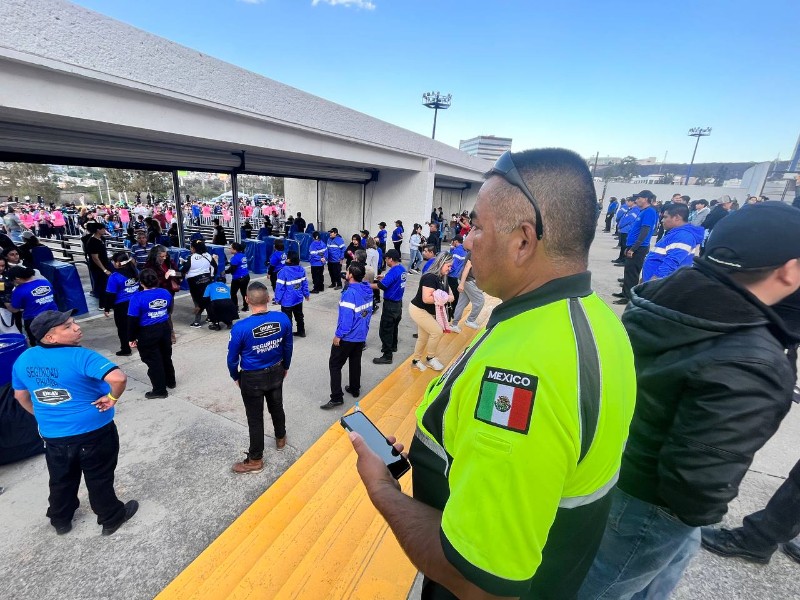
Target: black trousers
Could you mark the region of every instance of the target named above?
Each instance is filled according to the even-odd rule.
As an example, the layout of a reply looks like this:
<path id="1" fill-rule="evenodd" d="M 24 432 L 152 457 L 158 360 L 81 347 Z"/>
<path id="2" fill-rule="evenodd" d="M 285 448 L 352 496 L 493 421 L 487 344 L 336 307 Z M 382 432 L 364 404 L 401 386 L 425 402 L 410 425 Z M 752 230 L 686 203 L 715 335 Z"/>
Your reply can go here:
<path id="1" fill-rule="evenodd" d="M 610 213 L 606 215 L 605 220 L 605 225 L 604 232 L 610 232 L 611 224 L 612 219 L 614 215 Z"/>
<path id="2" fill-rule="evenodd" d="M 108 279 L 108 275 L 94 265 L 94 262 L 90 260 L 90 272 L 93 294 L 101 303 L 105 293 Z"/>
<path id="3" fill-rule="evenodd" d="M 264 445 L 264 405 L 265 401 L 272 420 L 276 439 L 282 438 L 286 436 L 285 421 L 285 416 L 282 397 L 282 388 L 284 377 L 284 370 L 281 362 L 271 367 L 255 371 L 241 371 L 240 376 L 240 389 L 247 417 L 250 441 L 248 457 L 253 460 L 258 460 L 263 457 Z"/>
<path id="4" fill-rule="evenodd" d="M 620 250 L 619 255 L 617 260 L 621 261 L 625 261 L 625 254 L 627 238 L 627 233 L 619 233 L 619 244 Z"/>
<path id="5" fill-rule="evenodd" d="M 325 287 L 324 280 L 324 268 L 323 264 L 318 266 L 311 266 L 311 272 L 313 287 L 312 289 L 315 291 L 323 291 Z"/>
<path id="6" fill-rule="evenodd" d="M 176 377 L 172 359 L 171 329 L 167 321 L 140 328 L 137 342 L 140 358 L 148 367 L 148 375 L 155 393 L 166 393 L 166 386 L 176 386 Z"/>
<path id="7" fill-rule="evenodd" d="M 119 439 L 116 425 L 112 422 L 97 430 L 79 435 L 61 438 L 48 438 L 45 443 L 45 454 L 49 475 L 49 507 L 46 514 L 50 519 L 52 525 L 57 527 L 69 523 L 79 505 L 78 490 L 82 474 L 85 481 L 92 510 L 97 516 L 98 524 L 106 526 L 117 525 L 124 517 L 124 505 L 117 497 L 114 490 L 114 477 L 119 451 Z"/>
<path id="8" fill-rule="evenodd" d="M 248 306 L 245 298 L 247 289 L 250 282 L 250 278 L 249 275 L 238 279 L 232 279 L 231 284 L 231 299 L 236 305 L 237 301 L 237 293 L 240 293 L 242 300 L 242 306 L 244 307 Z"/>
<path id="9" fill-rule="evenodd" d="M 329 365 L 331 394 L 330 399 L 334 402 L 343 402 L 342 377 L 342 369 L 345 363 L 349 361 L 349 384 L 351 391 L 356 392 L 360 391 L 361 364 L 361 359 L 364 342 L 342 341 L 339 346 L 332 345 L 329 361 Z"/>
<path id="10" fill-rule="evenodd" d="M 278 274 L 275 270 L 270 267 L 269 271 L 268 269 L 268 274 L 269 278 L 273 291 L 273 296 L 276 290 L 277 278 Z"/>
<path id="11" fill-rule="evenodd" d="M 120 344 L 121 351 L 126 352 L 130 352 L 128 333 L 128 318 L 127 313 L 129 305 L 128 301 L 114 304 L 113 310 L 114 320 Z"/>
<path id="12" fill-rule="evenodd" d="M 384 297 L 383 306 L 379 328 L 379 334 L 382 344 L 381 351 L 383 355 L 390 355 L 397 350 L 399 324 L 402 318 L 402 302 L 388 299 Z"/>
<path id="13" fill-rule="evenodd" d="M 297 326 L 297 334 L 304 334 L 305 330 L 303 310 L 303 302 L 289 307 L 281 306 L 281 311 L 289 317 L 290 321 L 296 320 Z"/>
<path id="14" fill-rule="evenodd" d="M 789 542 L 800 534 L 800 461 L 794 466 L 785 482 L 781 485 L 763 509 L 745 517 L 741 528 L 735 529 L 734 532 L 743 546 L 754 550 L 767 552 L 774 551 L 778 544 Z"/>
<path id="15" fill-rule="evenodd" d="M 379 269 L 385 267 L 386 242 L 382 242 L 384 243 L 379 243 L 377 244 L 381 251 L 380 255 L 382 258 L 381 264 L 379 265 Z"/>
<path id="16" fill-rule="evenodd" d="M 630 297 L 630 290 L 639 283 L 640 278 L 645 258 L 649 251 L 649 248 L 640 246 L 633 254 L 631 258 L 626 257 L 624 270 L 622 290 L 627 297 Z"/>
<path id="17" fill-rule="evenodd" d="M 398 253 L 402 253 L 400 249 L 402 244 L 402 241 L 398 241 L 400 242 L 392 242 L 394 247 L 397 251 Z"/>
<path id="18" fill-rule="evenodd" d="M 340 262 L 328 262 L 328 268 L 329 274 L 331 278 L 332 286 L 338 287 L 342 287 L 343 281 L 341 277 L 341 266 L 342 266 Z"/>
<path id="19" fill-rule="evenodd" d="M 448 275 L 448 283 L 450 290 L 454 297 L 454 302 L 447 304 L 447 311 L 448 321 L 452 321 L 453 319 L 455 308 L 457 305 L 459 299 L 460 293 L 458 290 L 459 282 L 459 278 L 449 277 Z"/>

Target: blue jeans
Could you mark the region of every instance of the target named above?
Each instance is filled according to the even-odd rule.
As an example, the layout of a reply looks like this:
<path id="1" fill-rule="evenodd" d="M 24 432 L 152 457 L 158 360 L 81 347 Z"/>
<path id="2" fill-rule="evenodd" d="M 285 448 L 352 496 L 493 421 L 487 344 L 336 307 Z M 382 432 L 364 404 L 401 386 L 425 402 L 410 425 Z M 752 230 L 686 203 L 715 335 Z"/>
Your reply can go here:
<path id="1" fill-rule="evenodd" d="M 665 509 L 637 499 L 616 488 L 612 491 L 612 504 L 603 538 L 596 557 L 578 595 L 579 600 L 610 599 L 618 600 L 637 599 L 662 600 L 668 598 L 700 546 L 700 528 L 686 525 Z"/>
<path id="2" fill-rule="evenodd" d="M 411 248 L 410 252 L 409 263 L 409 270 L 416 268 L 417 264 L 422 262 L 422 256 L 419 250 Z"/>

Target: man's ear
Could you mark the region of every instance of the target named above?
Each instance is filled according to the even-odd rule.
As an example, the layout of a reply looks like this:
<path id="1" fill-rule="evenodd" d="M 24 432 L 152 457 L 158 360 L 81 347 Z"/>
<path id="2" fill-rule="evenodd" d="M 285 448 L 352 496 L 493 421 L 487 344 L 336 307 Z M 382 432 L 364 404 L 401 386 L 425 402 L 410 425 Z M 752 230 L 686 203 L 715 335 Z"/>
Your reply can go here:
<path id="1" fill-rule="evenodd" d="M 518 266 L 531 259 L 541 243 L 537 238 L 535 225 L 526 221 L 521 224 L 513 233 L 515 246 L 513 250 L 515 254 L 515 262 Z"/>

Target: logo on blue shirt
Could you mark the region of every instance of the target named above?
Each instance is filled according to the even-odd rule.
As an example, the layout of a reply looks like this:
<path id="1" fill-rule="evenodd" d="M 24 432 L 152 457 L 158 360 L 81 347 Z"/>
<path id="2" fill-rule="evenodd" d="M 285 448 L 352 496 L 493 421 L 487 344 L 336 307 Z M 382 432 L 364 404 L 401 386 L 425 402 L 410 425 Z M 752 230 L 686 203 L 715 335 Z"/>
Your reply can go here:
<path id="1" fill-rule="evenodd" d="M 162 309 L 168 306 L 168 301 L 164 299 L 156 299 L 149 302 L 148 305 L 149 309 L 156 310 Z"/>
<path id="2" fill-rule="evenodd" d="M 46 285 L 41 285 L 43 286 L 39 286 L 32 290 L 31 294 L 34 296 L 39 297 L 52 293 L 52 291 L 50 287 Z"/>
<path id="3" fill-rule="evenodd" d="M 34 390 L 34 394 L 39 402 L 46 404 L 55 405 L 71 400 L 72 397 L 68 391 L 64 389 L 42 388 L 43 389 Z"/>
<path id="4" fill-rule="evenodd" d="M 279 323 L 269 322 L 252 329 L 252 333 L 255 338 L 264 338 L 279 333 L 281 329 Z"/>

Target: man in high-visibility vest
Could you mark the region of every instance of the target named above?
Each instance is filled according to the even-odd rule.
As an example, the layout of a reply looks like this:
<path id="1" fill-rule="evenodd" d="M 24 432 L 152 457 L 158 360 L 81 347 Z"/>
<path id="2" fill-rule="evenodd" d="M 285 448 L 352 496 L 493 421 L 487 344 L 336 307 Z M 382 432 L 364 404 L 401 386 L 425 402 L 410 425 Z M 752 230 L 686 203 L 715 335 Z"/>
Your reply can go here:
<path id="1" fill-rule="evenodd" d="M 387 521 L 412 562 L 425 574 L 422 598 L 487 597 L 570 598 L 575 596 L 600 544 L 635 402 L 635 372 L 630 344 L 619 320 L 592 290 L 587 254 L 594 235 L 597 210 L 593 181 L 583 158 L 561 148 L 502 154 L 488 174 L 472 214 L 472 229 L 465 242 L 479 288 L 503 300 L 466 351 L 429 385 L 417 413 L 417 428 L 409 455 L 413 468 L 413 499 L 403 494 L 381 461 L 355 432 L 349 435 L 358 454 L 357 466 L 370 498 Z"/>

